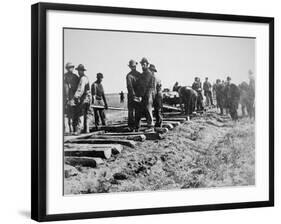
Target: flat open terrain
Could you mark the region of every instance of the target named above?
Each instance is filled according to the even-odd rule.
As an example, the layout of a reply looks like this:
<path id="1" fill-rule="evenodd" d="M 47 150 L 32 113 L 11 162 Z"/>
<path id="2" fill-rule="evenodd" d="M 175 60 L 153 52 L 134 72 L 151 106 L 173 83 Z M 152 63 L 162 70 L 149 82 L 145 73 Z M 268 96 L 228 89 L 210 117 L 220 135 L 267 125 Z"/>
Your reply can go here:
<path id="1" fill-rule="evenodd" d="M 187 121 L 168 133 L 166 138 L 162 140 L 158 140 L 138 142 L 136 148 L 130 148 L 125 146 L 121 154 L 116 155 L 107 160 L 96 168 L 92 168 L 76 166 L 75 174 L 64 179 L 64 187 L 65 194 L 76 194 L 106 192 L 126 192 L 131 191 L 176 189 L 233 186 L 255 185 L 255 127 L 254 122 L 248 118 L 243 118 L 236 122 L 231 121 L 227 116 L 219 116 L 214 108 L 213 109 L 204 114 L 194 117 L 191 121 Z M 110 115 L 112 119 L 127 115 L 123 112 L 113 114 Z"/>

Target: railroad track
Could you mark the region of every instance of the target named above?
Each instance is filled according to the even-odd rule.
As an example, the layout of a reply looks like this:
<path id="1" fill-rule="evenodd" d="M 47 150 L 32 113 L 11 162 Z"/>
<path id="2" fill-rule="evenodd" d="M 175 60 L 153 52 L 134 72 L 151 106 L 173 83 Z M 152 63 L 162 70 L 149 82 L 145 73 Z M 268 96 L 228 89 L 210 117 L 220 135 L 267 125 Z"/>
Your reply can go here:
<path id="1" fill-rule="evenodd" d="M 141 125 L 141 127 L 138 132 L 129 132 L 126 121 L 120 121 L 108 126 L 103 126 L 96 130 L 93 128 L 91 133 L 83 134 L 76 136 L 64 136 L 64 161 L 66 165 L 77 166 L 96 167 L 100 164 L 103 164 L 114 155 L 122 153 L 124 146 L 134 148 L 139 141 L 141 143 L 145 141 L 158 140 L 164 140 L 167 134 L 172 131 L 177 127 L 188 121 L 188 117 L 178 112 L 171 112 L 169 113 L 163 113 L 163 124 L 161 128 L 155 128 L 154 131 L 147 131 L 148 129 L 143 119 Z"/>

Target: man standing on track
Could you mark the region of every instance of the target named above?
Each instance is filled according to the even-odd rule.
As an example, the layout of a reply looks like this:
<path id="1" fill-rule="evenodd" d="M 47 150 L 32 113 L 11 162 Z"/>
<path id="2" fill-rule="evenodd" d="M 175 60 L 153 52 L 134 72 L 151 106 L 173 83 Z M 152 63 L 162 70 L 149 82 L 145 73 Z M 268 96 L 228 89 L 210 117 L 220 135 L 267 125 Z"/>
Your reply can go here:
<path id="1" fill-rule="evenodd" d="M 137 62 L 133 60 L 130 60 L 128 65 L 131 70 L 127 75 L 126 78 L 127 89 L 128 93 L 127 96 L 128 116 L 128 126 L 130 130 L 131 131 L 135 129 L 137 125 L 136 124 L 136 111 L 138 106 L 136 101 L 135 100 L 135 99 L 140 96 L 137 96 L 137 82 L 141 75 L 141 73 L 136 70 Z"/>
<path id="2" fill-rule="evenodd" d="M 155 74 L 157 71 L 155 65 L 151 64 L 150 63 L 149 69 L 154 76 L 155 80 L 155 83 L 153 100 L 154 114 L 156 119 L 155 126 L 156 127 L 161 127 L 162 125 L 163 118 L 162 117 L 162 108 L 163 100 L 161 88 L 162 88 L 161 80 Z"/>
<path id="3" fill-rule="evenodd" d="M 90 86 L 88 78 L 85 74 L 86 69 L 85 69 L 84 65 L 80 64 L 79 64 L 76 69 L 78 71 L 79 77 L 79 81 L 77 89 L 74 95 L 74 101 L 77 106 L 77 108 L 75 114 L 75 133 L 79 132 L 78 131 L 79 120 L 82 118 L 83 120 L 83 128 L 82 132 L 85 133 L 89 133 L 89 123 L 88 125 L 89 120 L 88 115 L 89 115 L 90 107 L 90 97 L 91 99 L 90 92 Z"/>
<path id="4" fill-rule="evenodd" d="M 102 83 L 103 78 L 103 74 L 101 73 L 97 73 L 96 78 L 98 79 L 92 84 L 91 88 L 92 98 L 92 103 L 94 107 L 95 124 L 96 128 L 98 128 L 100 124 L 100 119 L 102 124 L 102 125 L 106 125 L 106 121 L 105 110 L 106 109 L 108 108 L 106 99 L 103 86 Z"/>
<path id="5" fill-rule="evenodd" d="M 77 75 L 73 73 L 74 67 L 75 66 L 71 63 L 67 63 L 65 67 L 67 71 L 64 75 L 64 106 L 65 114 L 67 119 L 68 129 L 69 133 L 72 133 L 74 131 L 75 127 L 75 121 L 73 124 L 74 119 L 75 111 L 76 104 L 75 106 L 74 100 L 73 98 L 78 85 L 79 79 Z M 65 125 L 64 123 L 64 127 L 65 129 Z"/>
<path id="6" fill-rule="evenodd" d="M 205 81 L 203 84 L 204 96 L 205 94 L 206 100 L 206 105 L 209 106 L 210 106 L 211 103 L 211 106 L 213 106 L 213 102 L 211 89 L 212 85 L 211 84 L 208 80 L 208 76 L 207 78 L 206 76 Z"/>
<path id="7" fill-rule="evenodd" d="M 140 110 L 137 110 L 136 118 L 137 130 L 140 126 L 140 121 L 143 113 L 145 115 L 147 123 L 148 130 L 146 131 L 153 131 L 154 124 L 152 112 L 153 104 L 153 95 L 155 87 L 155 78 L 149 69 L 149 63 L 147 59 L 146 58 L 142 58 L 140 62 L 143 72 L 137 82 L 137 86 L 139 87 L 139 95 L 141 98 L 140 106 L 141 106 Z"/>

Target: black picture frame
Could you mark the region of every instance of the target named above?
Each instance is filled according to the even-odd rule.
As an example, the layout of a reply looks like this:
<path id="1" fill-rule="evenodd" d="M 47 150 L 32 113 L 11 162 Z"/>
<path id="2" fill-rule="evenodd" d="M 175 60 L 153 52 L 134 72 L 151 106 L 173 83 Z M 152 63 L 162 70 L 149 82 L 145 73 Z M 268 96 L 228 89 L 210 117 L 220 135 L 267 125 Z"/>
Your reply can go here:
<path id="1" fill-rule="evenodd" d="M 263 207 L 274 206 L 274 18 L 268 17 L 263 17 L 219 14 L 201 13 L 177 11 L 169 11 L 145 9 L 110 7 L 67 4 L 45 3 L 37 3 L 32 6 L 31 17 L 32 35 L 31 56 L 32 61 L 31 68 L 31 84 L 32 88 L 31 92 L 32 98 L 31 112 L 32 137 L 31 174 L 32 178 L 31 187 L 31 218 L 38 221 L 70 220 L 79 219 L 109 217 L 126 216 L 156 214 L 214 210 L 246 208 Z M 212 20 L 261 23 L 269 25 L 269 96 L 269 193 L 269 201 L 263 201 L 204 205 L 169 207 L 107 211 L 48 215 L 46 212 L 46 131 L 47 124 L 46 117 L 46 57 L 46 12 L 49 10 L 57 10 L 81 12 L 94 12 L 129 15 L 152 16 L 176 18 L 186 18 Z"/>

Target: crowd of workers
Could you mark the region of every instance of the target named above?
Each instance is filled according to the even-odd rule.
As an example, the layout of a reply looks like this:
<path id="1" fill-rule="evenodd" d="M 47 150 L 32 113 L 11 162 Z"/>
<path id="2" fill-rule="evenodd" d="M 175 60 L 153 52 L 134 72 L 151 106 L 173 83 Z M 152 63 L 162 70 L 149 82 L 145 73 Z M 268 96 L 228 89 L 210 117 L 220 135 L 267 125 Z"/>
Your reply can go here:
<path id="1" fill-rule="evenodd" d="M 102 73 L 96 74 L 96 81 L 90 85 L 89 80 L 85 73 L 86 68 L 81 64 L 76 67 L 71 63 L 67 63 L 65 67 L 66 71 L 64 75 L 64 112 L 66 120 L 65 125 L 67 124 L 70 133 L 89 133 L 89 113 L 93 107 L 96 129 L 101 125 L 106 125 L 105 111 L 108 107 L 102 83 L 103 77 Z M 162 107 L 163 101 L 161 81 L 156 74 L 157 70 L 154 64 L 149 63 L 148 58 L 142 58 L 140 64 L 142 68 L 142 72 L 137 71 L 137 66 L 138 62 L 134 60 L 130 60 L 128 66 L 130 70 L 126 77 L 127 91 L 128 123 L 128 127 L 129 131 L 138 131 L 140 127 L 141 118 L 145 116 L 147 124 L 147 131 L 153 130 L 154 127 L 161 127 L 162 123 Z M 232 83 L 229 75 L 225 81 L 217 79 L 215 84 L 211 84 L 206 76 L 202 89 L 202 84 L 199 77 L 196 76 L 191 88 L 196 92 L 196 97 L 195 106 L 197 111 L 203 111 L 205 107 L 215 107 L 213 99 L 216 99 L 216 106 L 220 109 L 220 114 L 229 113 L 233 121 L 238 119 L 237 111 L 239 103 L 242 105 L 242 113 L 245 114 L 245 108 L 250 117 L 254 117 L 254 110 L 255 86 L 253 75 L 249 70 L 249 75 L 250 83 L 244 82 L 238 86 Z M 173 91 L 178 91 L 181 87 L 177 81 L 173 87 Z M 120 102 L 124 103 L 124 92 L 120 92 Z M 74 72 L 74 68 L 78 71 L 78 77 Z M 203 93 L 205 97 L 205 103 L 203 103 Z"/>

